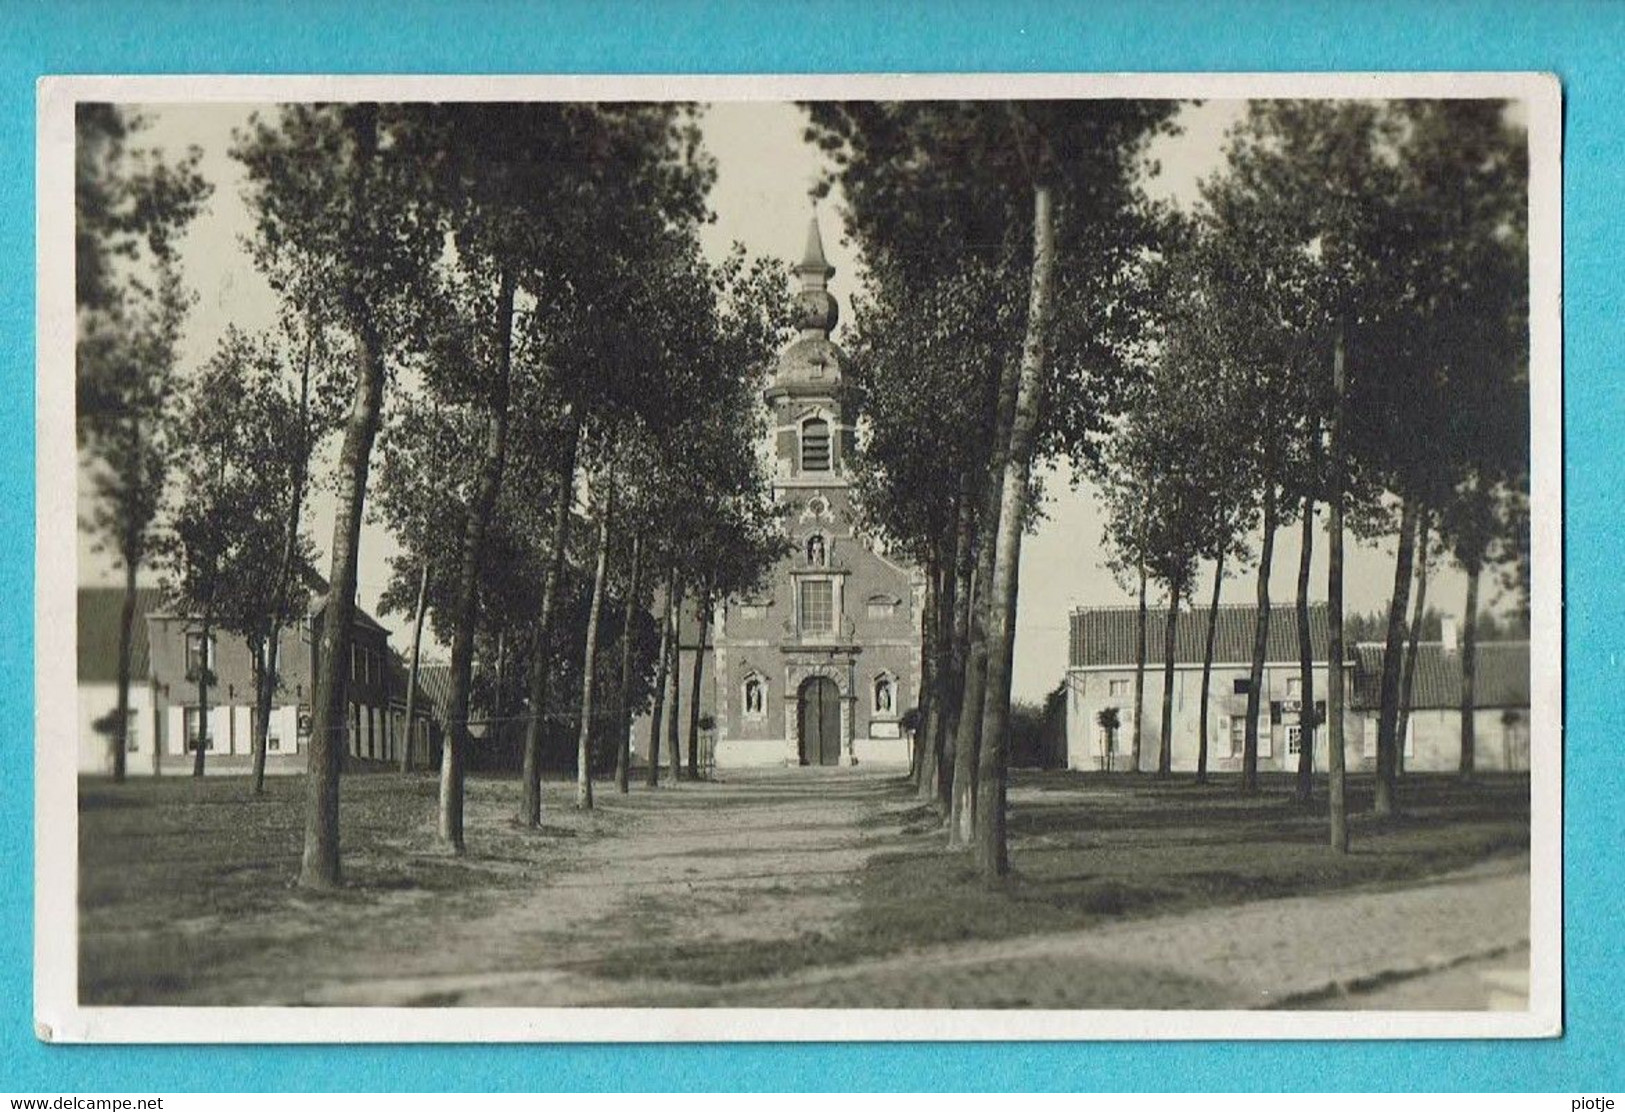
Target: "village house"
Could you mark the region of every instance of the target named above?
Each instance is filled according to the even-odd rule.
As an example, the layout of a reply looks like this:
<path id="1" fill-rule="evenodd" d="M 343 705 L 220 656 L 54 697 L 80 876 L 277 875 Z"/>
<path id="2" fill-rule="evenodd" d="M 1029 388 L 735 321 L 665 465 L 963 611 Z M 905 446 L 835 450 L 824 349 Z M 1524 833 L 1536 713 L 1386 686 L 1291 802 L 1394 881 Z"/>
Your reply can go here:
<path id="1" fill-rule="evenodd" d="M 249 650 L 242 637 L 213 630 L 205 644 L 199 620 L 177 612 L 154 587 L 137 589 L 131 649 L 130 711 L 126 770 L 132 775 L 187 771 L 200 739 L 216 770 L 246 769 L 252 750 L 253 680 Z M 78 593 L 78 768 L 82 775 L 111 772 L 108 733 L 116 710 L 119 626 L 124 595 L 122 587 L 82 587 Z M 389 647 L 387 630 L 358 607 L 352 639 L 346 750 L 355 761 L 396 761 L 405 738 L 405 675 Z M 314 647 L 325 609 L 325 596 L 312 592 L 307 621 L 282 632 L 278 650 L 280 682 L 273 700 L 267 735 L 267 766 L 271 771 L 301 769 L 310 731 Z M 206 714 L 200 716 L 197 701 L 197 672 L 205 663 L 212 675 Z M 428 754 L 431 710 L 420 698 L 416 743 Z"/>
<path id="2" fill-rule="evenodd" d="M 699 622 L 686 611 L 680 624 L 680 722 L 686 747 L 694 653 L 705 652 L 699 707 L 713 723 L 712 757 L 717 768 L 764 765 L 908 764 L 910 744 L 901 720 L 918 699 L 921 665 L 920 614 L 925 587 L 921 574 L 891 559 L 857 529 L 849 468 L 855 440 L 843 379 L 845 355 L 830 338 L 839 310 L 826 285 L 832 275 L 815 218 L 809 226 L 797 298 L 799 335 L 782 353 L 763 396 L 771 413 L 774 499 L 785 508 L 792 553 L 773 570 L 764 591 L 718 605 L 702 650 Z M 647 740 L 648 713 L 633 724 L 634 752 Z"/>
<path id="3" fill-rule="evenodd" d="M 1066 689 L 1066 764 L 1068 768 L 1128 770 L 1132 765 L 1137 608 L 1132 607 L 1080 608 L 1072 614 Z M 1479 642 L 1475 689 L 1476 766 L 1485 770 L 1527 770 L 1529 757 L 1529 642 Z M 1443 641 L 1419 643 L 1410 714 L 1403 739 L 1403 767 L 1415 771 L 1455 771 L 1460 765 L 1461 666 L 1453 619 L 1445 619 Z M 1215 773 L 1241 770 L 1256 606 L 1230 605 L 1219 608 L 1209 692 L 1208 768 Z M 1295 771 L 1303 733 L 1301 675 L 1295 606 L 1272 608 L 1259 709 L 1258 769 Z M 1172 752 L 1174 771 L 1195 771 L 1200 733 L 1201 683 L 1208 610 L 1181 611 L 1176 620 Z M 1383 644 L 1352 645 L 1341 671 L 1348 695 L 1344 718 L 1345 766 L 1350 772 L 1375 770 Z M 1148 608 L 1143 705 L 1140 725 L 1142 770 L 1155 770 L 1160 746 L 1165 608 Z M 1312 603 L 1309 609 L 1314 707 L 1319 721 L 1326 716 L 1329 643 L 1326 603 Z M 1314 736 L 1314 768 L 1326 772 L 1327 731 L 1323 724 Z M 1099 721 L 1107 707 L 1116 710 L 1119 727 L 1109 732 Z"/>
<path id="4" fill-rule="evenodd" d="M 1529 641 L 1478 641 L 1475 646 L 1474 695 L 1475 769 L 1487 771 L 1527 771 L 1530 766 L 1530 715 L 1531 659 Z M 1414 771 L 1457 771 L 1461 763 L 1462 660 L 1456 620 L 1447 617 L 1442 623 L 1440 642 L 1419 642 L 1405 742 L 1404 767 Z M 1354 705 L 1364 724 L 1365 754 L 1373 763 L 1384 645 L 1362 643 L 1355 647 L 1358 663 Z"/>
<path id="5" fill-rule="evenodd" d="M 1124 770 L 1131 768 L 1135 726 L 1141 737 L 1141 770 L 1156 770 L 1160 744 L 1165 608 L 1149 607 L 1146 626 L 1146 666 L 1140 723 L 1133 720 L 1137 607 L 1080 608 L 1071 615 L 1066 718 L 1067 768 Z M 1257 607 L 1250 605 L 1224 605 L 1218 611 L 1208 699 L 1208 768 L 1215 773 L 1241 770 Z M 1262 770 L 1297 769 L 1303 700 L 1296 610 L 1292 605 L 1272 607 L 1258 709 L 1258 767 Z M 1198 761 L 1202 668 L 1209 611 L 1181 610 L 1176 619 L 1171 756 L 1174 771 L 1195 771 Z M 1314 710 L 1324 717 L 1328 678 L 1327 609 L 1323 602 L 1309 606 Z M 1345 750 L 1358 761 L 1360 717 L 1350 708 L 1345 715 Z M 1325 770 L 1325 730 L 1315 731 L 1315 768 Z M 1120 725 L 1112 732 L 1100 725 L 1101 711 L 1115 708 Z M 1353 661 L 1340 668 L 1347 691 L 1352 687 Z"/>

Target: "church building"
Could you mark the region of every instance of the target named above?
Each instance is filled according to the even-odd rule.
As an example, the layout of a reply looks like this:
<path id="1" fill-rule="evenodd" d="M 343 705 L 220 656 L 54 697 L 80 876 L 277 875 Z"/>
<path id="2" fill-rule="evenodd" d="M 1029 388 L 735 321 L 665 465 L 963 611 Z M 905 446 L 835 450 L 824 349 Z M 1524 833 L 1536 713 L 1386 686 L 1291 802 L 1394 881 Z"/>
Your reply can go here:
<path id="1" fill-rule="evenodd" d="M 797 274 L 797 338 L 782 352 L 763 396 L 771 416 L 774 500 L 784 507 L 791 554 L 771 573 L 761 594 L 728 600 L 716 608 L 702 678 L 701 709 L 715 723 L 710 752 L 717 770 L 755 766 L 908 764 L 910 744 L 901 720 L 918 703 L 921 665 L 920 617 L 925 585 L 920 573 L 891 559 L 856 528 L 849 467 L 856 439 L 844 387 L 845 355 L 831 339 L 839 309 L 826 284 L 833 275 L 814 218 Z M 689 618 L 681 635 L 684 743 L 693 652 L 700 650 L 697 625 Z M 647 717 L 635 727 L 637 740 L 646 737 Z"/>

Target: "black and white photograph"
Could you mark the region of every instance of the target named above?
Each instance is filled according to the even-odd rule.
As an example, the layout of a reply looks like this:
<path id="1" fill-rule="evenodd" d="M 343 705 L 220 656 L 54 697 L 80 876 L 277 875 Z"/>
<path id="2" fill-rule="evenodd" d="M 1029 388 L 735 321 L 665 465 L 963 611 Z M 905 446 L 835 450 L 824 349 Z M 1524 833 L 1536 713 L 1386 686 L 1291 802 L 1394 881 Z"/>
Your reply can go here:
<path id="1" fill-rule="evenodd" d="M 40 92 L 38 1019 L 48 1040 L 109 1041 L 1369 1037 L 1551 1036 L 1561 1033 L 1561 542 L 1559 88 L 1538 74 L 911 78 L 56 78 Z"/>

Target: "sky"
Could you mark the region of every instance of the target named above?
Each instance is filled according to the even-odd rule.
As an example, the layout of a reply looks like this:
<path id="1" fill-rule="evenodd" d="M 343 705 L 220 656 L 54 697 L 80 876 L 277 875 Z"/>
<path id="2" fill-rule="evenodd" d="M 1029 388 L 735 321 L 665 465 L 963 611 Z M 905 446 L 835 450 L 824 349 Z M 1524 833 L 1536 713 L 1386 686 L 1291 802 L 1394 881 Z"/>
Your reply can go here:
<path id="1" fill-rule="evenodd" d="M 144 143 L 176 154 L 194 144 L 204 152 L 199 171 L 216 186 L 207 208 L 187 231 L 180 248 L 185 277 L 198 295 L 181 347 L 183 371 L 202 365 L 230 324 L 251 332 L 274 326 L 277 302 L 241 243 L 253 227 L 241 194 L 241 168 L 229 157 L 233 130 L 245 124 L 252 109 L 239 105 L 163 105 L 144 110 L 153 119 Z M 809 194 L 825 167 L 820 153 L 802 139 L 803 114 L 790 103 L 738 102 L 711 105 L 702 121 L 706 145 L 718 161 L 718 178 L 710 199 L 717 220 L 703 231 L 703 248 L 715 258 L 737 241 L 753 254 L 798 260 L 813 207 Z M 1045 517 L 1023 544 L 1013 686 L 1016 698 L 1037 701 L 1061 681 L 1066 663 L 1068 614 L 1076 606 L 1125 605 L 1134 600 L 1104 567 L 1103 521 L 1091 488 L 1074 482 L 1064 466 L 1045 473 Z M 1243 101 L 1211 101 L 1181 109 L 1181 134 L 1159 139 L 1151 152 L 1161 172 L 1145 183 L 1149 193 L 1185 207 L 1195 202 L 1200 181 L 1220 168 L 1224 132 L 1246 109 Z M 1346 555 L 1345 601 L 1351 612 L 1385 608 L 1392 586 L 1393 546 L 1355 544 Z M 840 228 L 841 197 L 837 191 L 817 205 L 842 321 L 851 322 L 851 296 L 862 288 L 855 252 Z M 375 615 L 396 547 L 383 527 L 369 521 L 363 528 L 358 587 L 360 603 Z M 1296 526 L 1277 535 L 1270 597 L 1283 603 L 1295 597 L 1299 546 Z M 1461 611 L 1466 579 L 1453 567 L 1438 568 L 1429 586 L 1429 601 L 1449 614 Z M 79 581 L 83 584 L 117 582 L 116 568 L 80 534 Z M 319 549 L 328 552 L 333 528 L 334 501 L 326 493 L 314 499 L 309 523 Z M 1253 601 L 1256 577 L 1247 569 L 1226 581 L 1227 601 Z M 1312 574 L 1315 598 L 1324 598 L 1326 545 L 1317 537 Z M 409 642 L 409 615 L 379 615 L 398 646 Z M 1196 587 L 1204 604 L 1211 590 L 1210 571 L 1203 569 Z"/>

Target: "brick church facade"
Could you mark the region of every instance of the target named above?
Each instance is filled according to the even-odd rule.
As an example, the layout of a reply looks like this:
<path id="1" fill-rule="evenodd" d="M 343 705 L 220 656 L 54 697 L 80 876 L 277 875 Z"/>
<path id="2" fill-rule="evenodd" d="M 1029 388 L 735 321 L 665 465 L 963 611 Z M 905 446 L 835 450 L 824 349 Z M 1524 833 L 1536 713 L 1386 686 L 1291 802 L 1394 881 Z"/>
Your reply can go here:
<path id="1" fill-rule="evenodd" d="M 844 387 L 845 355 L 830 338 L 838 308 L 826 285 L 835 272 L 826 259 L 815 219 L 798 270 L 798 336 L 782 353 L 763 396 L 771 416 L 774 500 L 784 507 L 791 554 L 773 570 L 762 593 L 719 604 L 705 645 L 699 708 L 715 722 L 709 748 L 718 770 L 754 766 L 907 764 L 910 751 L 903 715 L 918 702 L 921 662 L 920 616 L 925 584 L 920 573 L 893 560 L 856 529 L 849 466 L 855 445 L 854 416 L 847 408 Z M 680 638 L 682 719 L 686 746 L 693 654 L 701 650 L 698 623 L 685 612 Z M 647 736 L 648 720 L 634 724 L 634 747 Z"/>

